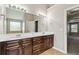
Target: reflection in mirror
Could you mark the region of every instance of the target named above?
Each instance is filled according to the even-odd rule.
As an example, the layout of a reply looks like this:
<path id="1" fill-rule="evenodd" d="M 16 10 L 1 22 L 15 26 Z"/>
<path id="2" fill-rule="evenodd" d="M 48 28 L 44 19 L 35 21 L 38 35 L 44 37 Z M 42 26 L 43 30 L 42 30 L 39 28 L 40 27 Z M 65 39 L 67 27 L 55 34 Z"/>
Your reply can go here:
<path id="1" fill-rule="evenodd" d="M 38 21 L 35 21 L 35 32 L 38 32 Z"/>
<path id="2" fill-rule="evenodd" d="M 46 24 L 45 23 L 44 16 L 40 15 L 30 14 L 32 13 L 27 13 L 17 9 L 13 8 L 6 8 L 6 23 L 5 21 L 6 25 L 5 24 L 6 28 L 6 33 L 23 33 L 36 32 L 42 32 L 43 31 L 44 32 L 45 31 L 47 27 L 45 26 Z"/>
<path id="3" fill-rule="evenodd" d="M 38 21 L 38 16 L 31 14 L 27 13 L 26 12 L 24 16 L 25 22 L 25 33 L 32 32 L 39 32 L 35 30 L 39 28 L 37 26 L 39 25 L 35 23 L 37 22 L 35 21 Z"/>
<path id="4" fill-rule="evenodd" d="M 7 6 L 6 11 L 6 33 L 22 33 L 23 31 L 23 22 L 24 20 L 23 21 L 24 12 L 23 12 L 20 10 L 18 10 L 14 8 L 8 8 Z"/>
<path id="5" fill-rule="evenodd" d="M 10 31 L 21 31 L 21 30 L 20 27 L 21 29 L 20 22 L 10 21 Z M 16 26 L 16 27 L 15 28 L 15 26 Z"/>
<path id="6" fill-rule="evenodd" d="M 22 29 L 23 25 L 21 24 L 23 24 L 22 20 L 9 19 L 6 20 L 7 27 L 6 25 L 7 31 L 7 33 L 22 33 Z"/>
<path id="7" fill-rule="evenodd" d="M 26 20 L 25 23 L 25 33 L 31 32 L 35 32 L 35 21 L 30 21 Z"/>

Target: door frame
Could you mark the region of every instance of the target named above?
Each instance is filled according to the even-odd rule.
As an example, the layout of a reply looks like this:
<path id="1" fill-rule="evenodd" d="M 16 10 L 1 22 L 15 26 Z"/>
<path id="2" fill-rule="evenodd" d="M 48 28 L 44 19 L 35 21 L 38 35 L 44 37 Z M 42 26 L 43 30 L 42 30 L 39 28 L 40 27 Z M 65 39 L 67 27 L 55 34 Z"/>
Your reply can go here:
<path id="1" fill-rule="evenodd" d="M 65 45 L 65 53 L 67 54 L 68 53 L 67 48 L 67 11 L 73 9 L 77 7 L 79 7 L 79 5 L 75 5 L 73 6 L 68 8 L 64 10 L 64 19 L 65 17 L 64 26 L 64 31 L 65 37 L 64 35 L 65 41 L 65 43 L 64 41 Z"/>

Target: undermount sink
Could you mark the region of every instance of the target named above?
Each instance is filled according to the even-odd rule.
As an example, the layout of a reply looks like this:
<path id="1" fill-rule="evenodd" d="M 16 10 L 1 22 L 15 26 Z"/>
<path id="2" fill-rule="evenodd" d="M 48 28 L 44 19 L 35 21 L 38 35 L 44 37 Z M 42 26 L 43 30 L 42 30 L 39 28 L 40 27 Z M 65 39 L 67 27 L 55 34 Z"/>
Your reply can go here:
<path id="1" fill-rule="evenodd" d="M 22 34 L 17 34 L 16 37 L 20 37 L 21 35 Z"/>
<path id="2" fill-rule="evenodd" d="M 44 34 L 45 34 L 45 32 L 41 33 Z"/>

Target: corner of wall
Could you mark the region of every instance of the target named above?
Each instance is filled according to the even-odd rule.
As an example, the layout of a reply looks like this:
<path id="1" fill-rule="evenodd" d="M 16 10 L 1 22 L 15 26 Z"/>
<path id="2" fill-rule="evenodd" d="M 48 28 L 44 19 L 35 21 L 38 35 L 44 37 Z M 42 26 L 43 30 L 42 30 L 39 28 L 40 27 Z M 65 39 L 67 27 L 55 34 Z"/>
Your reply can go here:
<path id="1" fill-rule="evenodd" d="M 67 54 L 67 52 L 55 47 L 52 47 L 55 49 L 65 54 Z"/>

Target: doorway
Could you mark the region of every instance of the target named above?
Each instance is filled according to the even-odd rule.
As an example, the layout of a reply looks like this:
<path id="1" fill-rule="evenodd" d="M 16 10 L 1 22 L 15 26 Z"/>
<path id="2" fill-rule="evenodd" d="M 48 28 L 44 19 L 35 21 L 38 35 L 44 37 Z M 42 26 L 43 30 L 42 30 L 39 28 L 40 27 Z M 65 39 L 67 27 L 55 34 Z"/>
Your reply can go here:
<path id="1" fill-rule="evenodd" d="M 67 53 L 73 55 L 79 55 L 79 7 L 76 7 L 69 10 L 67 10 Z"/>

